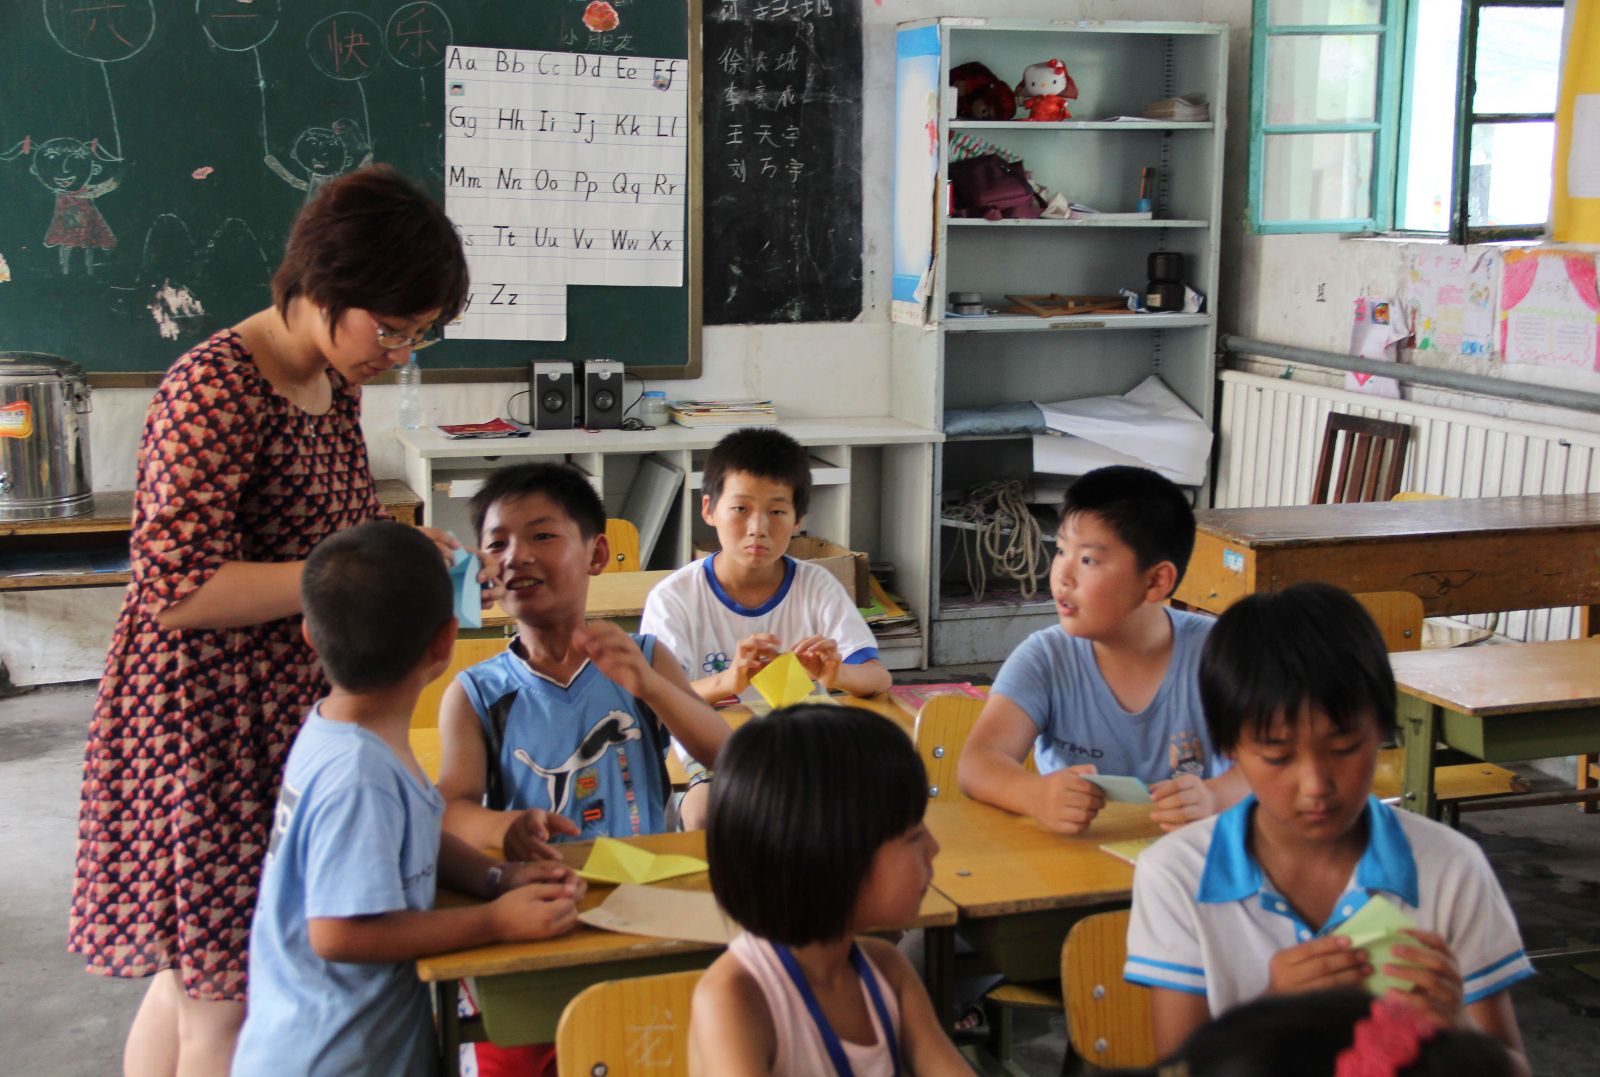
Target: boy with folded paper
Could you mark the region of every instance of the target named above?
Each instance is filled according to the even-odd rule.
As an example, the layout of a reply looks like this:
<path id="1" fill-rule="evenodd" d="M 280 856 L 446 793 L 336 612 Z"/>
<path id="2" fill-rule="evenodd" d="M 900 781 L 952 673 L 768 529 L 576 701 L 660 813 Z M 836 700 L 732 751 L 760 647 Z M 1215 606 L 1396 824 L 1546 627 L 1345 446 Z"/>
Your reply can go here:
<path id="1" fill-rule="evenodd" d="M 1415 1008 L 1441 1027 L 1475 1028 L 1502 1043 L 1525 1074 L 1521 1039 L 1508 987 L 1533 974 L 1511 910 L 1482 851 L 1470 838 L 1418 814 L 1393 809 L 1371 794 L 1380 743 L 1396 733 L 1396 688 L 1382 639 L 1370 616 L 1351 595 L 1327 584 L 1302 583 L 1280 592 L 1249 595 L 1222 614 L 1206 640 L 1199 671 L 1199 689 L 1212 742 L 1247 780 L 1252 794 L 1230 810 L 1170 833 L 1138 856 L 1124 977 L 1149 987 L 1157 1052 L 1165 1057 L 1210 1018 L 1263 994 L 1296 994 L 1355 985 Z"/>
<path id="2" fill-rule="evenodd" d="M 535 463 L 504 468 L 492 474 L 470 503 L 473 526 L 486 562 L 506 591 L 500 605 L 517 620 L 517 635 L 501 655 L 463 671 L 442 698 L 440 789 L 447 802 L 445 828 L 476 847 L 499 846 L 512 861 L 555 856 L 549 843 L 566 838 L 622 837 L 663 831 L 669 786 L 663 760 L 669 735 L 676 736 L 696 759 L 713 762 L 729 732 L 724 721 L 692 692 L 674 656 L 649 635 L 631 636 L 609 622 L 584 623 L 588 582 L 610 562 L 603 505 L 584 474 L 566 465 Z"/>

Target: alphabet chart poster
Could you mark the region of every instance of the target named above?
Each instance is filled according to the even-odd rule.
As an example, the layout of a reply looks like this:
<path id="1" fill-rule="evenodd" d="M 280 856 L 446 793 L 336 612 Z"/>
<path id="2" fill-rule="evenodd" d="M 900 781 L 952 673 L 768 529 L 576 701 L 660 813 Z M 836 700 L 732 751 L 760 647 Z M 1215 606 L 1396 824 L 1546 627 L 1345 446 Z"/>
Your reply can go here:
<path id="1" fill-rule="evenodd" d="M 446 210 L 463 237 L 473 284 L 469 305 L 450 335 L 475 338 L 565 340 L 566 285 L 682 286 L 684 272 L 688 126 L 688 71 L 683 59 L 451 46 L 444 64 Z"/>
<path id="2" fill-rule="evenodd" d="M 1593 255 L 1561 251 L 1515 250 L 1505 254 L 1500 320 L 1501 344 L 1505 362 L 1593 370 L 1600 369 L 1597 335 L 1600 331 L 1600 292 L 1597 288 L 1596 264 Z"/>

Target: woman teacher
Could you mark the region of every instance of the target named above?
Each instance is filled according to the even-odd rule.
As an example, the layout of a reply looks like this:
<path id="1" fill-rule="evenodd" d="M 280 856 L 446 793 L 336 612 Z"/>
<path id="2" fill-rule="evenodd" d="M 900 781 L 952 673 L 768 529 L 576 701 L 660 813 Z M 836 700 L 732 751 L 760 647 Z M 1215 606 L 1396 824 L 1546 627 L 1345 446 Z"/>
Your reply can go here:
<path id="1" fill-rule="evenodd" d="M 131 575 L 94 707 L 86 753 L 68 944 L 94 973 L 153 978 L 130 1031 L 123 1062 L 127 1074 L 226 1074 L 244 1012 L 249 928 L 285 757 L 308 709 L 328 689 L 313 654 L 301 637 L 299 584 L 304 558 L 327 535 L 382 515 L 360 425 L 360 387 L 432 343 L 464 304 L 469 280 L 460 240 L 440 208 L 394 170 L 378 165 L 329 182 L 299 213 L 272 284 L 274 304 L 191 349 L 166 372 L 148 412 L 139 452 L 131 547 Z"/>

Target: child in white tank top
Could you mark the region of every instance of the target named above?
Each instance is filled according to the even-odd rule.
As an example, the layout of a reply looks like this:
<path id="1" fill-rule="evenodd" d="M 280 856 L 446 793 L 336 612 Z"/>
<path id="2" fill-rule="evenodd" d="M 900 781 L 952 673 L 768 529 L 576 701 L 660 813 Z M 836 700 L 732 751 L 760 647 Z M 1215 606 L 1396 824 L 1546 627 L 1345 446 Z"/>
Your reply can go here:
<path id="1" fill-rule="evenodd" d="M 749 723 L 735 733 L 720 755 L 709 807 L 707 850 L 713 890 L 723 909 L 745 930 L 704 975 L 694 995 L 690 1032 L 690 1069 L 692 1074 L 758 1073 L 784 1077 L 890 1077 L 894 1075 L 969 1075 L 970 1070 L 942 1030 L 921 982 L 893 944 L 856 935 L 863 930 L 904 927 L 914 920 L 931 878 L 938 845 L 922 822 L 927 799 L 924 768 L 904 732 L 887 719 L 831 705 L 790 707 Z"/>

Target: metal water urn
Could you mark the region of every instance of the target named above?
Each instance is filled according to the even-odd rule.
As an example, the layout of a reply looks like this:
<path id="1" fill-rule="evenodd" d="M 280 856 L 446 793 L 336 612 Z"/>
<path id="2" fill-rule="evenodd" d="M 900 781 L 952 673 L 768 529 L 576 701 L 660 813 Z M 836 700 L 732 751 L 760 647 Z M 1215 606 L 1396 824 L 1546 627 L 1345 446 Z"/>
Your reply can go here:
<path id="1" fill-rule="evenodd" d="M 76 364 L 56 356 L 34 352 L 0 351 L 0 521 L 39 520 L 81 515 L 93 511 L 88 420 L 91 393 L 82 369 Z"/>

